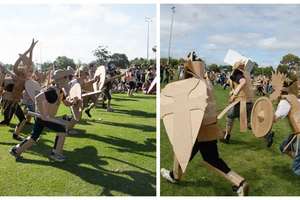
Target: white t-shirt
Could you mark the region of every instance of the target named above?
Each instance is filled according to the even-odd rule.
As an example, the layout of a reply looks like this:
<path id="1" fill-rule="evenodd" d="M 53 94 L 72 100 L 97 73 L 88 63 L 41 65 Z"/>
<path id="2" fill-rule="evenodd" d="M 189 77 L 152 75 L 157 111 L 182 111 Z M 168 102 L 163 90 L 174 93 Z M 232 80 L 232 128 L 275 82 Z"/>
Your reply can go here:
<path id="1" fill-rule="evenodd" d="M 281 99 L 283 100 L 280 100 L 279 105 L 278 103 L 277 109 L 275 113 L 276 118 L 280 118 L 281 119 L 286 117 L 290 111 L 291 107 L 290 103 L 285 99 Z M 300 102 L 300 99 L 297 100 Z"/>

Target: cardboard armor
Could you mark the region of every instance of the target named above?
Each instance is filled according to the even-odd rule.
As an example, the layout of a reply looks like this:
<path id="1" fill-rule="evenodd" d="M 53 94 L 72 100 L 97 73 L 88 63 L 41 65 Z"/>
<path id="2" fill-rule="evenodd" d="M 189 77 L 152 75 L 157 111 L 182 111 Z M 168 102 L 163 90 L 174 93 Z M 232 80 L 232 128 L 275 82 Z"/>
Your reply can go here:
<path id="1" fill-rule="evenodd" d="M 94 74 L 94 78 L 98 77 L 98 76 L 100 77 L 99 81 L 93 83 L 93 87 L 94 91 L 98 91 L 102 89 L 104 85 L 105 82 L 106 72 L 105 66 L 101 65 L 103 66 L 99 66 L 95 72 Z"/>
<path id="2" fill-rule="evenodd" d="M 81 87 L 79 83 L 77 82 L 71 86 L 69 93 L 69 98 L 71 99 L 75 99 L 80 101 L 82 100 L 81 91 Z M 82 102 L 71 106 L 71 111 L 73 116 L 76 121 L 79 121 L 81 119 L 82 113 L 82 106 L 83 108 Z"/>
<path id="3" fill-rule="evenodd" d="M 28 74 L 33 73 L 33 61 L 32 63 L 33 50 L 38 41 L 34 41 L 34 39 L 33 38 L 31 45 L 28 50 L 26 50 L 23 54 L 19 54 L 19 57 L 15 63 L 13 67 L 13 72 L 15 73 L 11 75 L 14 80 L 14 85 L 13 89 L 12 94 L 13 101 L 18 102 L 22 97 L 23 90 L 25 89 L 25 82 L 27 78 Z M 7 70 L 6 71 L 7 73 L 11 73 Z"/>
<path id="4" fill-rule="evenodd" d="M 289 95 L 283 95 L 282 98 L 286 99 L 290 104 L 291 105 L 291 109 L 288 115 L 289 122 L 295 134 L 300 134 L 300 103 L 295 95 L 291 94 Z"/>
<path id="5" fill-rule="evenodd" d="M 40 93 L 42 89 L 39 83 L 38 82 L 31 79 L 30 79 L 25 82 L 25 89 L 28 95 L 33 102 L 35 102 L 35 96 L 39 94 Z"/>
<path id="6" fill-rule="evenodd" d="M 246 83 L 236 96 L 235 100 L 228 105 L 218 116 L 218 119 L 220 119 L 233 107 L 237 104 L 240 103 L 240 131 L 242 132 L 246 132 L 248 127 L 247 122 L 247 102 L 252 102 L 254 98 L 254 92 L 251 80 L 250 72 L 252 69 L 254 65 L 254 63 L 249 59 L 232 50 L 229 50 L 226 55 L 224 61 L 224 62 L 229 64 L 233 66 L 233 70 L 232 73 L 236 70 L 238 70 L 242 72 L 246 80 Z M 234 82 L 230 80 L 230 86 L 232 90 L 233 91 L 237 88 L 239 84 Z M 244 65 L 244 69 L 240 69 L 240 65 Z"/>
<path id="7" fill-rule="evenodd" d="M 151 83 L 147 91 L 147 95 L 148 94 L 155 88 L 157 81 L 157 75 Z"/>
<path id="8" fill-rule="evenodd" d="M 190 78 L 183 80 L 174 82 L 169 84 L 162 90 L 161 95 L 161 116 L 163 120 L 167 133 L 175 155 L 183 172 L 185 171 L 190 158 L 191 152 L 198 135 L 204 115 L 205 110 L 207 106 L 207 88 L 205 83 L 203 80 L 195 78 Z"/>

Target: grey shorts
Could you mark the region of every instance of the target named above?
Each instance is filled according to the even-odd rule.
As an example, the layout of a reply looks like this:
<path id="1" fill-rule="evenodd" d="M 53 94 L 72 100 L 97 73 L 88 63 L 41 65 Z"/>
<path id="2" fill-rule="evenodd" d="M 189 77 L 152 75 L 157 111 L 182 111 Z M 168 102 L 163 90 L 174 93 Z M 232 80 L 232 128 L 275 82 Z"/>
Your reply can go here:
<path id="1" fill-rule="evenodd" d="M 227 117 L 231 119 L 239 118 L 240 116 L 240 103 L 238 103 L 227 112 Z M 253 105 L 253 103 L 251 102 L 247 102 L 246 107 L 247 115 L 247 119 L 249 123 L 250 118 Z"/>

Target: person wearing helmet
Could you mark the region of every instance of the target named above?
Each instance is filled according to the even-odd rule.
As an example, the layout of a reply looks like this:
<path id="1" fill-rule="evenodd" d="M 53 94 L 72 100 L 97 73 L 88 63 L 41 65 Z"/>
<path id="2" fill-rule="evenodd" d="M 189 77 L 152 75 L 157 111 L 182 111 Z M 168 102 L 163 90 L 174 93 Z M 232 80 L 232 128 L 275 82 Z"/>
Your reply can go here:
<path id="1" fill-rule="evenodd" d="M 161 174 L 163 178 L 172 183 L 177 183 L 182 177 L 187 166 L 197 153 L 200 152 L 204 160 L 204 164 L 212 170 L 216 172 L 233 184 L 233 188 L 239 196 L 245 196 L 248 194 L 249 186 L 245 179 L 231 169 L 221 157 L 220 159 L 217 142 L 220 136 L 220 130 L 217 123 L 217 119 L 216 102 L 213 93 L 213 87 L 211 83 L 205 75 L 205 65 L 204 61 L 197 57 L 195 53 L 188 53 L 188 57 L 185 63 L 185 79 L 171 83 L 162 90 L 161 101 L 161 111 L 164 118 L 173 114 L 172 122 L 170 124 L 166 119 L 165 126 L 170 128 L 167 131 L 173 147 L 174 153 L 174 159 L 173 168 L 171 171 L 164 168 L 161 169 Z M 186 133 L 179 133 L 173 130 L 180 130 L 183 125 L 178 123 L 174 123 L 176 116 L 176 112 L 166 111 L 171 108 L 178 109 L 178 107 L 184 108 L 189 110 L 177 110 L 177 119 L 179 119 L 187 112 L 189 116 L 194 115 L 187 120 Z M 184 134 L 189 138 L 189 134 L 193 132 L 195 126 L 190 127 L 190 124 L 196 124 L 201 123 L 197 136 L 192 138 L 196 140 L 195 142 L 187 143 L 182 139 L 185 138 Z M 184 158 L 184 162 L 180 163 L 178 158 Z M 196 108 L 189 108 L 189 106 L 199 106 Z M 204 100 L 198 98 L 200 97 L 206 98 Z M 202 115 L 202 121 L 198 120 Z M 191 149 L 191 154 L 188 153 L 190 151 L 186 149 Z M 186 102 L 184 107 L 183 102 L 184 100 Z M 187 147 L 188 145 L 192 145 L 191 148 Z M 196 110 L 196 112 L 191 112 L 191 110 Z M 184 94 L 190 94 L 186 97 Z M 195 123 L 197 119 L 199 123 Z M 176 151 L 178 148 L 180 151 Z M 204 102 L 199 102 L 203 100 Z"/>
<path id="2" fill-rule="evenodd" d="M 29 149 L 32 145 L 37 143 L 44 128 L 48 128 L 49 129 L 57 132 L 53 148 L 50 154 L 50 158 L 56 161 L 61 162 L 65 160 L 65 156 L 63 154 L 63 148 L 65 140 L 66 133 L 69 127 L 50 121 L 52 117 L 53 119 L 57 113 L 61 100 L 66 106 L 70 106 L 79 103 L 75 100 L 67 99 L 63 89 L 68 87 L 69 78 L 72 73 L 72 70 L 62 70 L 60 69 L 55 71 L 52 77 L 54 84 L 40 92 L 35 98 L 36 106 L 36 110 L 40 115 L 40 117 L 36 117 L 35 121 L 31 135 L 25 139 L 19 144 L 11 148 L 10 153 L 13 157 L 20 158 L 22 153 Z"/>
<path id="3" fill-rule="evenodd" d="M 80 84 L 82 89 L 82 93 L 87 93 L 92 92 L 94 91 L 93 87 L 93 83 L 97 82 L 99 79 L 99 77 L 98 76 L 93 78 L 91 78 L 91 76 L 89 68 L 86 66 L 81 66 L 76 73 L 76 76 L 77 80 Z M 83 106 L 85 109 L 86 107 L 85 112 L 90 119 L 91 117 L 90 110 L 95 107 L 98 97 L 98 95 L 91 95 L 83 98 Z"/>
<path id="4" fill-rule="evenodd" d="M 2 97 L 2 104 L 4 112 L 4 119 L 0 123 L 0 125 L 9 125 L 14 114 L 18 117 L 19 123 L 17 124 L 13 133 L 13 139 L 20 141 L 23 139 L 20 135 L 20 131 L 21 131 L 26 122 L 26 118 L 19 104 L 21 99 L 22 98 L 26 80 L 30 79 L 33 73 L 33 64 L 32 59 L 33 49 L 37 42 L 33 39 L 32 43 L 29 49 L 24 53 L 19 55 L 19 57 L 15 63 L 13 67 L 13 71 L 10 71 L 4 68 L 4 66 L 0 66 L 3 73 L 7 74 L 7 78 L 4 81 L 4 91 Z"/>

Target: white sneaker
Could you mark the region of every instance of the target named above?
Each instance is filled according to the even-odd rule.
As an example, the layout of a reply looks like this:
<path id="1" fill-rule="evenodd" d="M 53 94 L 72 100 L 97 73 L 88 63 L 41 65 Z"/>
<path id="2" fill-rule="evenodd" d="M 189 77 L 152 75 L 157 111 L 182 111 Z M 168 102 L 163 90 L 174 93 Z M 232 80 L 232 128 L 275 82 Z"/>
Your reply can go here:
<path id="1" fill-rule="evenodd" d="M 249 186 L 247 182 L 243 182 L 241 186 L 238 188 L 236 192 L 237 192 L 238 196 L 248 196 L 249 188 Z"/>
<path id="2" fill-rule="evenodd" d="M 52 152 L 51 153 L 49 157 L 53 160 L 59 162 L 64 162 L 66 158 L 66 157 L 61 154 L 56 153 Z"/>
<path id="3" fill-rule="evenodd" d="M 161 176 L 168 181 L 172 183 L 176 183 L 176 180 L 171 177 L 170 175 L 170 171 L 164 168 L 162 168 L 161 171 Z"/>

